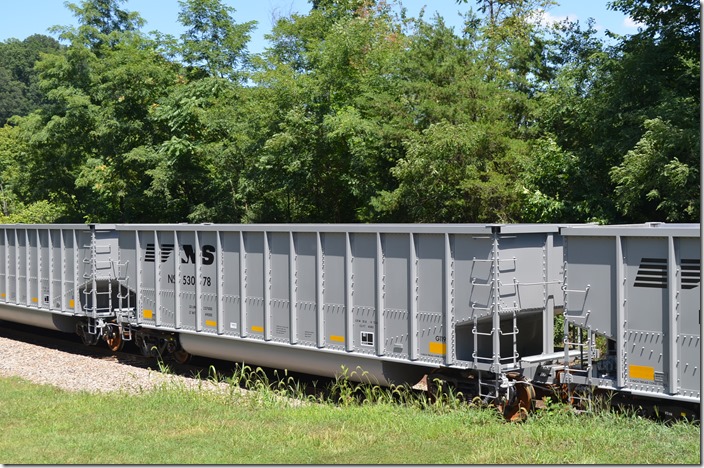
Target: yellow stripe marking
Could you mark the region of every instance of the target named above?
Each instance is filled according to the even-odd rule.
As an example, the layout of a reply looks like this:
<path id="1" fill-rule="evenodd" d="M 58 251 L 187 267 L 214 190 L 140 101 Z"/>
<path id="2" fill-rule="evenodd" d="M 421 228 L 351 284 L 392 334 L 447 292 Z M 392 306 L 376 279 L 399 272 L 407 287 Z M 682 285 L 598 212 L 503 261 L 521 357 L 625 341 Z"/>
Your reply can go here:
<path id="1" fill-rule="evenodd" d="M 152 319 L 153 317 L 153 311 L 148 309 L 144 309 L 143 312 L 143 318 L 148 319 Z"/>
<path id="2" fill-rule="evenodd" d="M 434 342 L 430 342 L 429 347 L 429 352 L 432 354 L 446 355 L 446 344 L 444 343 Z"/>
<path id="3" fill-rule="evenodd" d="M 645 380 L 654 381 L 654 367 L 645 366 L 629 365 L 629 377 L 635 379 L 640 379 Z"/>
<path id="4" fill-rule="evenodd" d="M 210 320 L 206 320 L 205 323 L 206 326 L 215 327 L 217 326 L 217 323 L 214 321 Z"/>
<path id="5" fill-rule="evenodd" d="M 343 336 L 336 335 L 332 335 L 328 338 L 332 341 L 339 342 L 343 342 L 343 344 L 345 340 Z"/>
<path id="6" fill-rule="evenodd" d="M 257 332 L 263 332 L 264 330 L 265 329 L 261 326 L 252 326 L 251 329 L 252 331 Z"/>

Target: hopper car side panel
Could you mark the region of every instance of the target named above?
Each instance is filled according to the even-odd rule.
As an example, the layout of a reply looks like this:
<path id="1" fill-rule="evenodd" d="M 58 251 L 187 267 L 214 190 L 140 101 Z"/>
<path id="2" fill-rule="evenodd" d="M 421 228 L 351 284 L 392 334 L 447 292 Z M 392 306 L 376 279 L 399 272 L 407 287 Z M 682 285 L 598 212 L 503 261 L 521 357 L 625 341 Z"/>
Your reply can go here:
<path id="1" fill-rule="evenodd" d="M 119 329 L 123 339 L 132 339 L 131 329 L 151 330 L 174 336 L 178 334 L 202 334 L 226 340 L 242 340 L 275 345 L 288 353 L 300 348 L 431 368 L 445 367 L 496 372 L 518 368 L 521 356 L 553 352 L 551 338 L 544 333 L 543 324 L 552 322 L 555 295 L 547 292 L 561 280 L 561 272 L 550 266 L 549 260 L 562 255 L 555 225 L 196 225 L 8 225 L 1 227 L 0 248 L 5 257 L 0 274 L 3 303 L 27 309 L 26 318 L 40 311 L 73 317 L 81 323 L 79 332 L 89 344 Z M 141 340 L 143 347 L 153 346 L 155 341 Z M 24 316 L 15 309 L 11 319 Z"/>
<path id="2" fill-rule="evenodd" d="M 565 277 L 567 322 L 608 338 L 611 345 L 612 359 L 610 365 L 581 376 L 573 376 L 573 381 L 610 387 L 635 394 L 699 402 L 700 398 L 700 311 L 701 283 L 700 278 L 701 248 L 698 225 L 649 225 L 622 227 L 614 226 L 564 229 L 567 271 Z"/>
<path id="3" fill-rule="evenodd" d="M 452 286 L 447 277 L 452 254 L 447 252 L 447 236 L 440 234 L 293 231 L 285 232 L 229 229 L 218 231 L 183 229 L 165 231 L 158 228 L 135 232 L 134 252 L 125 252 L 125 256 L 135 260 L 129 275 L 137 280 L 131 285 L 137 291 L 136 318 L 140 326 L 260 341 L 440 365 L 453 358 L 447 358 L 447 337 L 452 318 L 448 318 L 445 309 Z M 470 307 L 467 300 L 464 305 L 466 315 Z"/>
<path id="4" fill-rule="evenodd" d="M 548 267 L 548 256 L 559 258 L 562 246 L 552 240 L 557 229 L 551 225 L 542 232 L 516 233 L 502 237 L 509 257 L 500 259 L 497 228 L 471 224 L 451 233 L 438 226 L 417 233 L 415 225 L 378 228 L 347 226 L 322 230 L 309 226 L 204 226 L 179 226 L 119 227 L 123 256 L 130 259 L 129 277 L 136 279 L 127 286 L 137 292 L 136 321 L 139 326 L 163 330 L 203 334 L 344 353 L 434 367 L 447 366 L 501 370 L 502 366 L 516 366 L 518 354 L 552 352 L 551 338 L 542 334 L 542 322 L 552 323 L 552 309 L 546 310 L 549 289 L 560 283 L 560 272 Z M 525 311 L 536 317 L 522 317 Z M 525 339 L 518 338 L 522 327 Z M 554 304 L 555 294 L 551 291 L 550 299 Z"/>
<path id="5" fill-rule="evenodd" d="M 0 228 L 0 319 L 68 332 L 75 331 L 80 319 L 86 317 L 95 318 L 114 315 L 111 289 L 114 278 L 112 257 L 118 254 L 118 246 L 113 227 L 107 226 L 98 230 L 84 225 L 7 225 Z"/>
<path id="6" fill-rule="evenodd" d="M 67 226 L 40 225 L 32 226 L 17 225 L 0 228 L 0 313 L 0 318 L 27 324 L 66 331 L 75 331 L 76 320 L 57 317 L 59 315 L 70 317 L 85 316 L 86 311 L 82 304 L 80 289 L 86 290 L 86 279 L 90 274 L 90 265 L 82 261 L 90 258 L 90 228 L 81 225 Z"/>

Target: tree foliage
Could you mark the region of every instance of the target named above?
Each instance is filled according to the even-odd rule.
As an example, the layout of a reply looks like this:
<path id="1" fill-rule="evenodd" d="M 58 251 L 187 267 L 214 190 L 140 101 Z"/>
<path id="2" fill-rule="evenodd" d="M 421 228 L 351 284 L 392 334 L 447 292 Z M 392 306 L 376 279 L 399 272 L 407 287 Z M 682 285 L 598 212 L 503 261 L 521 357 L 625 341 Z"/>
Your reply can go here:
<path id="1" fill-rule="evenodd" d="M 699 132 L 691 130 L 683 130 L 657 118 L 645 121 L 644 126 L 646 131 L 632 150 L 628 151 L 620 165 L 613 167 L 610 173 L 611 179 L 615 185 L 616 205 L 623 214 L 635 220 L 662 219 L 672 222 L 692 220 L 697 212 L 699 192 L 696 188 L 699 177 L 699 169 L 696 163 L 699 153 Z"/>
<path id="2" fill-rule="evenodd" d="M 247 62 L 246 46 L 255 22 L 249 22 L 241 24 L 235 23 L 231 15 L 235 10 L 225 6 L 218 0 L 180 0 L 181 11 L 179 15 L 179 22 L 188 29 L 181 37 L 182 41 L 180 51 L 184 62 L 191 67 L 199 68 L 209 75 L 222 78 L 237 79 L 242 77 L 240 70 Z"/>
<path id="3" fill-rule="evenodd" d="M 11 116 L 24 116 L 35 110 L 42 108 L 46 103 L 46 99 L 38 85 L 38 77 L 34 66 L 44 52 L 48 54 L 59 52 L 61 48 L 60 44 L 53 38 L 43 35 L 35 34 L 23 40 L 11 39 L 0 44 L 0 125 L 4 125 Z"/>
<path id="4" fill-rule="evenodd" d="M 237 21 L 237 12 L 219 0 L 180 0 L 179 20 L 186 31 L 179 37 L 143 33 L 140 14 L 124 9 L 125 0 L 84 0 L 66 5 L 77 18 L 77 27 L 54 27 L 60 42 L 42 35 L 0 43 L 0 141 L 0 222 L 581 222 L 697 221 L 699 217 L 699 5 L 693 0 L 613 0 L 609 5 L 643 24 L 637 34 L 600 39 L 593 22 L 546 25 L 537 21 L 539 11 L 554 3 L 548 0 L 498 0 L 456 1 L 465 11 L 463 30 L 453 31 L 440 16 L 411 18 L 384 0 L 312 0 L 310 12 L 280 17 L 268 37 L 270 45 L 262 54 L 250 55 L 247 45 L 255 23 Z"/>

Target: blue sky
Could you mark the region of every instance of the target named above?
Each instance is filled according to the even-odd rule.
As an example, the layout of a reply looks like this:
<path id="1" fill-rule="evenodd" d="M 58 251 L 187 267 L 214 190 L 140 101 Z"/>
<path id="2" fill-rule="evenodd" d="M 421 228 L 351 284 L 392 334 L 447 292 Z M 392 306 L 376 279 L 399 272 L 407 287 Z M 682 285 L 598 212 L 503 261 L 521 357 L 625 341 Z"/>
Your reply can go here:
<path id="1" fill-rule="evenodd" d="M 64 5 L 64 0 L 4 0 L 0 20 L 0 41 L 12 38 L 23 39 L 35 33 L 48 34 L 47 28 L 54 25 L 75 25 L 75 19 Z M 236 9 L 235 20 L 240 23 L 256 19 L 258 23 L 249 46 L 250 52 L 261 52 L 267 45 L 264 35 L 271 30 L 273 22 L 272 18 L 294 12 L 305 13 L 309 11 L 310 5 L 307 0 L 223 0 L 226 4 Z M 546 13 L 546 18 L 561 19 L 568 17 L 584 23 L 592 16 L 596 21 L 596 29 L 602 32 L 607 29 L 619 34 L 631 34 L 637 32 L 637 25 L 624 15 L 607 9 L 608 0 L 562 0 L 559 5 L 551 7 Z M 158 30 L 163 33 L 178 35 L 183 31 L 177 21 L 178 9 L 178 0 L 129 0 L 123 5 L 126 9 L 139 12 L 146 21 L 145 31 Z M 461 26 L 461 19 L 457 12 L 466 11 L 470 6 L 476 9 L 476 2 L 472 0 L 460 5 L 454 0 L 402 0 L 402 5 L 406 7 L 410 16 L 416 16 L 424 5 L 426 9 L 426 19 L 436 10 L 445 20 L 447 24 L 459 30 Z M 77 4 L 79 0 L 72 0 Z"/>

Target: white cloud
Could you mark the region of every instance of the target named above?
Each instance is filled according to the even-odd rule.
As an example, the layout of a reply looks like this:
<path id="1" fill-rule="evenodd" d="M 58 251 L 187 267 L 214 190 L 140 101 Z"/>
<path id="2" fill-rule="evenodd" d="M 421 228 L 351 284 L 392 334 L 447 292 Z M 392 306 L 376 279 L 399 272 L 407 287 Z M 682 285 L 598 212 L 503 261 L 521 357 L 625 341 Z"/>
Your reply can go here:
<path id="1" fill-rule="evenodd" d="M 646 24 L 635 21 L 633 18 L 629 17 L 625 17 L 623 21 L 623 27 L 631 29 L 644 28 Z"/>
<path id="2" fill-rule="evenodd" d="M 547 11 L 543 10 L 535 10 L 530 17 L 529 21 L 535 24 L 543 26 L 551 26 L 558 23 L 562 22 L 566 20 L 572 21 L 576 21 L 578 17 L 574 14 L 570 13 L 566 15 L 560 15 L 556 16 Z"/>

